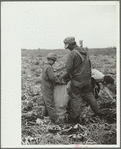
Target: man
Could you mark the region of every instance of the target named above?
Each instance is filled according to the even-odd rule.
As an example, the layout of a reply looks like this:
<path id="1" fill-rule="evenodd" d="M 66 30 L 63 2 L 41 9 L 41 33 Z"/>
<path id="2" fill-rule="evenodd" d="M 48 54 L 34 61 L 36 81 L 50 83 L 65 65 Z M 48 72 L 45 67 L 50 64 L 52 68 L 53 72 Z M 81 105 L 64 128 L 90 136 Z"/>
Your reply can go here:
<path id="1" fill-rule="evenodd" d="M 54 75 L 52 64 L 53 65 L 57 59 L 57 55 L 54 53 L 49 53 L 47 56 L 47 63 L 45 63 L 42 70 L 41 85 L 41 89 L 45 105 L 44 113 L 48 112 L 46 113 L 48 113 L 50 118 L 52 121 L 53 122 L 55 122 L 57 118 L 55 109 L 54 96 L 54 84 L 56 83 L 60 83 L 60 81 L 56 79 L 56 77 Z"/>
<path id="2" fill-rule="evenodd" d="M 70 50 L 70 52 L 67 58 L 66 65 L 66 72 L 60 76 L 60 79 L 63 79 L 68 77 L 68 75 L 71 79 L 70 89 L 69 96 L 70 94 L 70 103 L 72 111 L 70 115 L 72 120 L 74 121 L 78 121 L 78 119 L 82 110 L 82 106 L 85 106 L 86 102 L 88 103 L 95 114 L 100 114 L 96 100 L 93 95 L 92 93 L 91 80 L 91 65 L 88 54 L 87 53 L 84 49 L 78 46 L 77 45 L 74 37 L 68 37 L 64 40 L 65 48 Z"/>

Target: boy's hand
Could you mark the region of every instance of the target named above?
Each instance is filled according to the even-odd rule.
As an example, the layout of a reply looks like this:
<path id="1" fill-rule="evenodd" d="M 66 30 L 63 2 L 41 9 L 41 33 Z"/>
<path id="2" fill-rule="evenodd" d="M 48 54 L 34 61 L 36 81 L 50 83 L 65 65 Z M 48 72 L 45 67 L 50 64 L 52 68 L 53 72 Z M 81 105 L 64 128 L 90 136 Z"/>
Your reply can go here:
<path id="1" fill-rule="evenodd" d="M 61 81 L 65 76 L 64 72 L 63 74 L 60 75 L 59 78 Z"/>
<path id="2" fill-rule="evenodd" d="M 66 85 L 67 83 L 67 81 L 66 83 L 63 79 L 61 82 L 62 85 Z"/>
<path id="3" fill-rule="evenodd" d="M 61 84 L 61 80 L 60 79 L 56 77 L 56 81 L 55 84 Z"/>
<path id="4" fill-rule="evenodd" d="M 67 83 L 64 81 L 57 78 L 56 79 L 56 84 L 66 85 Z"/>

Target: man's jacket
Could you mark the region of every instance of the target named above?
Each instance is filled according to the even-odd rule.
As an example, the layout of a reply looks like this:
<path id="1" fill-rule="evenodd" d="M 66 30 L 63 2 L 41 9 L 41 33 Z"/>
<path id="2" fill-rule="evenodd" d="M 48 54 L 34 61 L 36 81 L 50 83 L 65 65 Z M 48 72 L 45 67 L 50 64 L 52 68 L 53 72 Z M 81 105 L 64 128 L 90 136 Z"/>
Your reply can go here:
<path id="1" fill-rule="evenodd" d="M 77 46 L 74 47 L 74 48 L 69 54 L 67 58 L 66 65 L 66 69 L 67 75 L 69 74 L 71 78 L 71 82 L 73 86 L 82 87 L 90 83 L 91 71 L 91 65 L 88 54 L 87 53 L 84 49 Z M 75 50 L 79 52 L 81 54 L 81 56 L 79 54 L 75 52 Z M 83 59 L 80 57 L 82 56 L 83 58 Z"/>
<path id="2" fill-rule="evenodd" d="M 42 81 L 42 86 L 46 86 L 50 88 L 53 87 L 53 83 L 57 82 L 56 81 L 56 78 L 55 78 L 52 66 L 50 64 L 46 63 L 43 68 L 42 75 L 42 79 L 41 77 Z"/>

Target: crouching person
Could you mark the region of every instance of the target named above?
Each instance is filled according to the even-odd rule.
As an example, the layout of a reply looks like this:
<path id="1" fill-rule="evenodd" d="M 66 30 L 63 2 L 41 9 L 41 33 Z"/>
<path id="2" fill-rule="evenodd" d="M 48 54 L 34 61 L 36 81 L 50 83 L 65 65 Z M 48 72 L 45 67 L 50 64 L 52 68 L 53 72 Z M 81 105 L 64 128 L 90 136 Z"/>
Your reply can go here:
<path id="1" fill-rule="evenodd" d="M 91 70 L 92 74 L 91 81 L 92 87 L 92 91 L 96 99 L 99 97 L 100 91 L 101 90 L 103 90 L 113 102 L 113 99 L 114 101 L 113 94 L 109 88 L 108 89 L 108 85 L 112 84 L 110 85 L 113 86 L 114 84 L 114 79 L 109 75 L 105 75 L 101 72 L 94 68 Z"/>
<path id="2" fill-rule="evenodd" d="M 47 61 L 44 65 L 42 70 L 41 83 L 41 89 L 43 97 L 43 98 L 45 105 L 45 111 L 47 110 L 47 112 L 49 116 L 52 122 L 55 122 L 57 118 L 56 115 L 55 107 L 54 98 L 54 85 L 55 83 L 59 83 L 59 79 L 58 81 L 54 75 L 52 64 L 53 65 L 57 59 L 57 55 L 54 53 L 49 53 L 47 56 Z M 45 112 L 43 112 L 45 113 L 47 113 Z"/>

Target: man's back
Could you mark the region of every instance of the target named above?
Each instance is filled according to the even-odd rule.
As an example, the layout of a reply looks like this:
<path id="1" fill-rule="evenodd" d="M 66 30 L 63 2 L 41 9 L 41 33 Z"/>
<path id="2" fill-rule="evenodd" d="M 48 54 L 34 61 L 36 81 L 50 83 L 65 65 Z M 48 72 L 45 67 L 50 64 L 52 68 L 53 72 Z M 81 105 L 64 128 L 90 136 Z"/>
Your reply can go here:
<path id="1" fill-rule="evenodd" d="M 72 82 L 74 86 L 82 86 L 88 83 L 90 79 L 91 71 L 91 69 L 89 59 L 86 51 L 81 48 L 77 46 L 75 46 L 73 50 L 72 50 L 68 56 L 66 65 L 67 69 L 67 72 L 70 74 Z M 76 54 L 75 50 L 79 52 L 82 55 L 80 56 L 77 52 Z"/>

